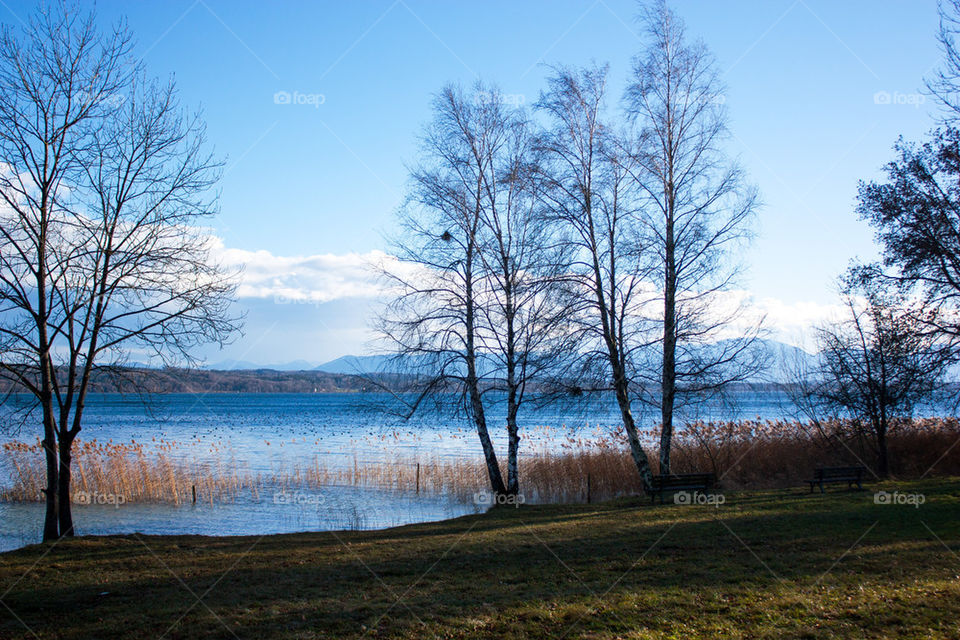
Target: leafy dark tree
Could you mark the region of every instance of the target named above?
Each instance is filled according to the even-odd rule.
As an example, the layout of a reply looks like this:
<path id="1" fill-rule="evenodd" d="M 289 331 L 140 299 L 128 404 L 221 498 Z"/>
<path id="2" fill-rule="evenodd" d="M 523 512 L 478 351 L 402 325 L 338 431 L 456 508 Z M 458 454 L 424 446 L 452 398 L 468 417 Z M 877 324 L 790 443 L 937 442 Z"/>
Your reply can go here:
<path id="1" fill-rule="evenodd" d="M 933 328 L 954 336 L 960 335 L 960 319 L 948 310 L 956 311 L 960 302 L 960 131 L 950 128 L 937 130 L 925 144 L 918 145 L 899 140 L 895 147 L 898 157 L 886 166 L 886 182 L 869 182 L 860 184 L 857 210 L 860 216 L 873 226 L 883 250 L 882 257 L 886 278 L 901 287 L 914 288 L 921 294 L 926 305 L 943 311 L 929 318 Z"/>

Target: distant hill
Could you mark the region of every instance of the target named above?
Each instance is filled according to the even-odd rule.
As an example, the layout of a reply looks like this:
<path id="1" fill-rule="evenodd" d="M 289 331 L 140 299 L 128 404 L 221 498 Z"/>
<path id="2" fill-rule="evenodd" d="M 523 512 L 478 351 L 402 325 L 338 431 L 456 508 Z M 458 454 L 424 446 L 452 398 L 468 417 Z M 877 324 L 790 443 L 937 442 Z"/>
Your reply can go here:
<path id="1" fill-rule="evenodd" d="M 280 371 L 268 369 L 220 370 L 168 368 L 128 368 L 119 376 L 102 373 L 95 374 L 91 382 L 91 392 L 200 393 L 321 393 L 373 391 L 376 386 L 359 376 L 312 371 Z M 7 381 L 0 381 L 0 392 L 15 391 Z"/>
<path id="2" fill-rule="evenodd" d="M 318 363 L 305 360 L 295 360 L 290 362 L 277 364 L 268 364 L 264 365 L 248 361 L 238 360 L 225 360 L 204 366 L 203 368 L 209 370 L 229 371 L 244 370 L 263 370 L 286 371 L 308 371 L 316 369 Z"/>
<path id="3" fill-rule="evenodd" d="M 760 382 L 787 383 L 795 382 L 798 374 L 811 371 L 815 368 L 818 356 L 807 352 L 798 347 L 772 340 L 759 340 L 760 345 L 769 357 L 769 368 L 762 375 L 758 377 Z"/>
<path id="4" fill-rule="evenodd" d="M 407 356 L 397 360 L 395 356 L 387 355 L 356 356 L 347 355 L 318 366 L 313 370 L 334 373 L 364 375 L 387 374 L 408 374 L 416 370 L 418 362 L 425 365 L 429 363 L 429 359 L 416 356 Z M 477 367 L 482 376 L 489 372 L 497 370 L 496 361 L 491 355 L 477 354 Z M 427 365 L 423 369 L 430 369 Z"/>
<path id="5" fill-rule="evenodd" d="M 345 356 L 309 369 L 310 363 L 304 360 L 268 367 L 241 361 L 228 361 L 217 363 L 216 368 L 187 369 L 128 366 L 121 377 L 99 373 L 92 380 L 91 390 L 95 392 L 210 393 L 320 393 L 374 391 L 378 389 L 371 379 L 390 384 L 402 380 L 403 369 L 387 355 L 370 356 Z M 788 383 L 795 380 L 795 371 L 809 369 L 817 357 L 796 347 L 770 340 L 763 340 L 758 344 L 769 356 L 770 368 L 750 382 L 761 383 Z M 0 393 L 13 390 L 8 382 L 0 381 Z"/>

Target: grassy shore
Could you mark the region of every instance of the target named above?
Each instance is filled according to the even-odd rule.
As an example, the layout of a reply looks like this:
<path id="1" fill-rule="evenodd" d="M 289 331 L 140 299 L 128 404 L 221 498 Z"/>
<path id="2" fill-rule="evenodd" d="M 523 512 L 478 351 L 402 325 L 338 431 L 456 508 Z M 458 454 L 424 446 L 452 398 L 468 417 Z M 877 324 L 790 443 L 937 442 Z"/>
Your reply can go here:
<path id="1" fill-rule="evenodd" d="M 0 554 L 0 638 L 434 638 L 828 638 L 955 638 L 960 636 L 960 478 L 906 483 L 881 483 L 859 493 L 837 488 L 823 496 L 802 489 L 726 494 L 723 506 L 652 506 L 635 498 L 593 505 L 499 507 L 484 515 L 373 532 L 340 532 L 231 538 L 128 536 L 79 539 Z M 875 503 L 873 492 L 880 489 L 924 496 L 922 505 Z"/>

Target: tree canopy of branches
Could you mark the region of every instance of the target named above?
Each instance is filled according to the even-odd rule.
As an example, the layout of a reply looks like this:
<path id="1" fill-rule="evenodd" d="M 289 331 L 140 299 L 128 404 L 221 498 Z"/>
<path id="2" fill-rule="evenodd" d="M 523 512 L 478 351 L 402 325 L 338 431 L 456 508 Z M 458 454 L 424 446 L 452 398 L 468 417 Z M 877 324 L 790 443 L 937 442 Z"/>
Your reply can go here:
<path id="1" fill-rule="evenodd" d="M 728 129 L 720 79 L 713 60 L 703 43 L 687 41 L 683 23 L 662 1 L 652 6 L 646 16 L 648 48 L 635 59 L 632 80 L 626 94 L 627 113 L 636 128 L 635 163 L 626 164 L 639 198 L 641 244 L 646 264 L 645 279 L 657 285 L 661 311 L 651 318 L 658 327 L 659 351 L 644 370 L 645 388 L 658 390 L 658 396 L 647 397 L 661 409 L 660 473 L 669 473 L 675 404 L 695 401 L 755 374 L 761 362 L 753 349 L 760 326 L 746 323 L 739 333 L 722 341 L 724 330 L 743 316 L 742 306 L 718 304 L 720 294 L 732 287 L 740 270 L 732 256 L 752 234 L 751 220 L 757 207 L 757 190 L 746 183 L 742 168 L 727 159 L 722 147 Z"/>
<path id="2" fill-rule="evenodd" d="M 80 430 L 92 372 L 121 365 L 133 350 L 167 362 L 190 361 L 190 350 L 199 343 L 226 340 L 238 324 L 228 311 L 235 280 L 210 259 L 210 241 L 199 225 L 215 212 L 215 198 L 209 195 L 219 175 L 219 165 L 205 150 L 203 122 L 182 112 L 173 85 L 146 80 L 130 54 L 130 35 L 122 25 L 106 35 L 97 29 L 92 15 L 82 15 L 75 6 L 60 5 L 39 10 L 21 33 L 6 27 L 0 37 L 0 194 L 0 374 L 34 396 L 41 413 L 47 476 L 44 540 L 74 534 L 70 503 L 71 447 Z"/>
<path id="3" fill-rule="evenodd" d="M 509 106 L 497 89 L 478 83 L 470 94 L 455 86 L 445 87 L 433 102 L 434 117 L 423 135 L 419 166 L 412 170 L 410 195 L 402 215 L 403 232 L 394 249 L 404 269 L 388 264 L 382 271 L 396 293 L 379 318 L 379 334 L 401 364 L 416 374 L 412 412 L 435 395 L 454 393 L 476 428 L 487 466 L 491 489 L 498 494 L 515 495 L 519 490 L 518 452 L 520 438 L 517 418 L 532 379 L 550 373 L 557 350 L 555 324 L 562 322 L 549 287 L 560 261 L 537 214 L 537 173 L 533 169 L 529 127 L 521 110 Z M 490 404 L 503 396 L 506 404 L 506 426 L 509 444 L 507 481 L 503 476 L 490 433 L 487 416 Z"/>
<path id="4" fill-rule="evenodd" d="M 953 359 L 953 341 L 930 329 L 937 311 L 909 305 L 903 293 L 884 292 L 883 282 L 870 269 L 854 271 L 846 290 L 844 317 L 834 323 L 820 327 L 817 333 L 820 363 L 816 383 L 809 388 L 817 405 L 829 411 L 846 415 L 858 422 L 871 437 L 877 457 L 877 474 L 884 478 L 889 472 L 887 437 L 893 418 L 910 416 L 918 404 L 932 397 Z"/>

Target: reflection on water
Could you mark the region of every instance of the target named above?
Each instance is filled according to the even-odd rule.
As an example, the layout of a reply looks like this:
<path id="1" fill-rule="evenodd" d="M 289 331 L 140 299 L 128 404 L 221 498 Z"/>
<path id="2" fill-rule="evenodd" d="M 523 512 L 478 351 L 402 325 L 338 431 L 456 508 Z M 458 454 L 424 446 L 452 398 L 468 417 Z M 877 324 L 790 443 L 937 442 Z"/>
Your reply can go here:
<path id="1" fill-rule="evenodd" d="M 171 505 L 167 504 L 74 505 L 73 512 L 77 535 L 101 535 L 139 533 L 158 535 L 254 535 L 348 529 L 376 529 L 413 523 L 434 521 L 476 512 L 476 506 L 434 496 L 429 497 L 352 487 L 326 487 L 322 492 L 290 491 L 261 495 L 259 500 L 243 499 L 224 504 Z M 15 504 L 0 504 L 0 552 L 39 542 L 44 514 L 43 503 Z"/>

